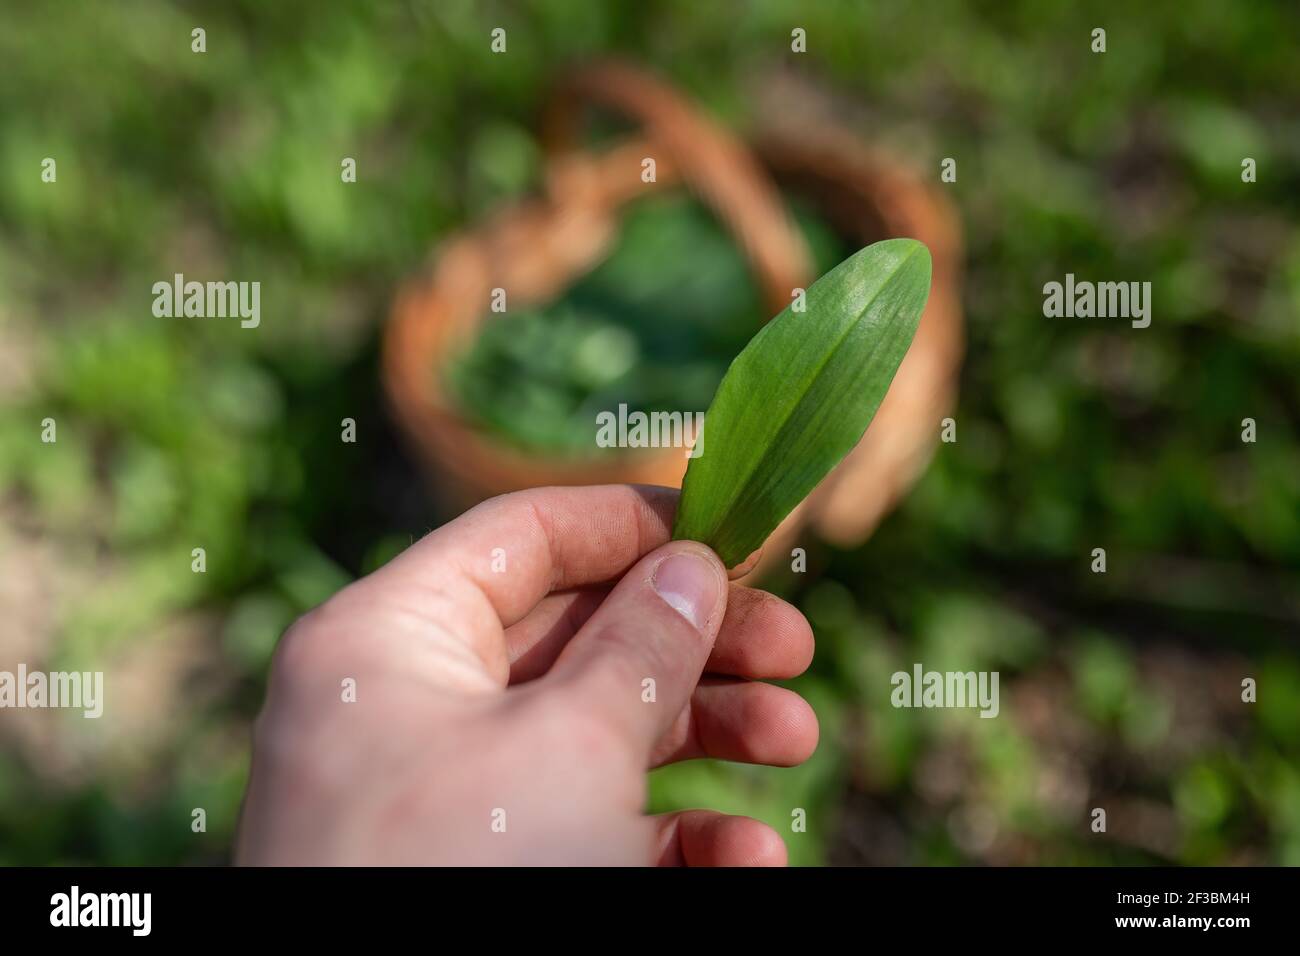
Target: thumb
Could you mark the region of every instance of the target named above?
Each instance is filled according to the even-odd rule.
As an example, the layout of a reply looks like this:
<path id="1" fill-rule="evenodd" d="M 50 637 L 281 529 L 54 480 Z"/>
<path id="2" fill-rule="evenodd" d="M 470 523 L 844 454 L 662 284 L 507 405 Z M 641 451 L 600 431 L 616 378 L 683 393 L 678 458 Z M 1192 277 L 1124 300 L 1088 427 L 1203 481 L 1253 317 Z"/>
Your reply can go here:
<path id="1" fill-rule="evenodd" d="M 575 694 L 592 718 L 609 722 L 647 753 L 687 705 L 706 663 L 725 613 L 728 583 L 725 567 L 712 551 L 698 542 L 673 541 L 650 553 L 631 568 L 565 648 L 545 680 L 568 685 L 564 693 Z"/>

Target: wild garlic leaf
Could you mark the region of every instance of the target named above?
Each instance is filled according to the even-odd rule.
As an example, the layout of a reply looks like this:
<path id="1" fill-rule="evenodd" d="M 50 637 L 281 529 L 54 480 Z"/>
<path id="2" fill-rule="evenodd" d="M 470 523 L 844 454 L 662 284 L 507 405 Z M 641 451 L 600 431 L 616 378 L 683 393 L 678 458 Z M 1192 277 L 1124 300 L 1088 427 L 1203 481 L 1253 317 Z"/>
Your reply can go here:
<path id="1" fill-rule="evenodd" d="M 713 548 L 729 568 L 743 562 L 858 442 L 869 425 L 912 341 L 929 293 L 932 263 L 927 247 L 913 239 L 890 239 L 862 249 L 815 282 L 806 292 L 806 311 L 793 311 L 794 302 L 764 326 L 730 365 L 705 416 L 700 456 L 689 461 L 672 537 L 702 541 Z"/>

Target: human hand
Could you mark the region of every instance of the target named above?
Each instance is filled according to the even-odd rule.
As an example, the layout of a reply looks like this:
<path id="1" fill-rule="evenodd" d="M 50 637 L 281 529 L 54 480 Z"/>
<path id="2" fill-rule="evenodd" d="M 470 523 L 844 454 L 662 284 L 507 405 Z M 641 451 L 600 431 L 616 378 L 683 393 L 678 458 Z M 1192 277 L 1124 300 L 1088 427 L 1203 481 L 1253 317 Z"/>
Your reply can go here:
<path id="1" fill-rule="evenodd" d="M 816 747 L 818 728 L 812 709 L 797 694 L 755 679 L 796 677 L 812 659 L 813 635 L 801 612 L 771 595 L 729 582 L 720 560 L 699 542 L 667 542 L 678 491 L 651 487 L 538 488 L 489 500 L 422 539 L 383 568 L 351 585 L 294 624 L 276 650 L 266 702 L 255 731 L 253 765 L 236 850 L 236 862 L 255 864 L 594 864 L 781 865 L 787 856 L 781 837 L 760 821 L 700 809 L 650 818 L 643 814 L 647 769 L 702 756 L 788 767 L 804 761 Z"/>

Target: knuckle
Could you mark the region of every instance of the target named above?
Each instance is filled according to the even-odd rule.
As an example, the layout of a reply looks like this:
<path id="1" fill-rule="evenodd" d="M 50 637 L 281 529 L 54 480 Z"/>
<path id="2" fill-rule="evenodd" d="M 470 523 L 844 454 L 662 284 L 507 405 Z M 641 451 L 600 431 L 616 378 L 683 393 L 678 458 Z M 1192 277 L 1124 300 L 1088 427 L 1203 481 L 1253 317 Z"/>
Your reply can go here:
<path id="1" fill-rule="evenodd" d="M 272 662 L 272 675 L 296 683 L 318 676 L 327 667 L 334 636 L 340 633 L 344 614 L 341 599 L 345 591 L 298 618 L 286 631 L 277 645 Z"/>
<path id="2" fill-rule="evenodd" d="M 273 676 L 293 680 L 301 677 L 312 669 L 318 656 L 318 641 L 314 639 L 313 615 L 318 613 L 319 609 L 307 613 L 294 622 L 281 638 L 275 652 L 272 665 Z"/>

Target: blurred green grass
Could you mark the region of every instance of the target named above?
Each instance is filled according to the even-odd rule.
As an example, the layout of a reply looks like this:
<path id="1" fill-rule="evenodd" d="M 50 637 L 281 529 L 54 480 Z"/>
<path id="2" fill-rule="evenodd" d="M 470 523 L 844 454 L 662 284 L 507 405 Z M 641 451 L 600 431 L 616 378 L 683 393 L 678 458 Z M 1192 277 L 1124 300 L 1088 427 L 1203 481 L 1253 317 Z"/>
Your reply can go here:
<path id="1" fill-rule="evenodd" d="M 536 188 L 541 173 L 533 126 L 548 83 L 567 62 L 623 54 L 664 74 L 726 122 L 742 127 L 765 110 L 764 91 L 812 90 L 846 128 L 936 174 L 942 157 L 958 158 L 958 182 L 948 187 L 966 226 L 968 340 L 954 445 L 941 445 L 921 484 L 866 545 L 847 552 L 811 545 L 809 572 L 772 581 L 814 621 L 820 645 L 812 672 L 797 682 L 822 719 L 823 746 L 807 767 L 778 771 L 698 762 L 654 775 L 655 806 L 708 805 L 763 817 L 785 833 L 795 863 L 1300 863 L 1300 444 L 1300 234 L 1300 84 L 1292 44 L 1300 18 L 1292 4 L 1110 5 L 1088 11 L 1029 2 L 691 4 L 169 3 L 5 5 L 0 27 L 0 571 L 5 579 L 4 656 L 131 675 L 134 710 L 95 729 L 69 720 L 0 725 L 0 862 L 203 863 L 225 859 L 246 769 L 247 735 L 274 640 L 292 618 L 452 514 L 424 485 L 394 435 L 377 387 L 376 334 L 393 289 L 445 234 Z M 889 674 L 914 662 L 1002 672 L 1002 720 L 889 707 Z M 262 281 L 263 324 L 255 335 L 232 322 L 153 320 L 149 288 L 172 274 Z M 1040 287 L 1070 271 L 1083 278 L 1152 281 L 1152 328 L 1042 318 Z M 492 26 L 508 28 L 509 53 L 493 57 L 486 42 Z M 1088 831 L 1092 806 L 1108 807 L 1108 834 Z M 791 27 L 808 30 L 808 55 L 789 53 Z M 1241 677 L 1258 679 L 1259 703 L 1240 704 Z M 359 443 L 338 443 L 341 418 L 357 419 Z M 191 548 L 207 548 L 208 573 L 189 574 Z M 1108 53 L 1089 52 L 1092 27 L 1108 28 Z M 339 184 L 343 156 L 357 158 L 358 183 Z M 58 420 L 58 444 L 38 443 L 44 417 Z M 1090 551 L 1107 548 L 1107 574 L 1088 573 Z M 42 158 L 58 159 L 58 183 L 39 181 Z M 1258 443 L 1239 441 L 1242 417 L 1257 419 Z M 190 53 L 192 27 L 206 28 L 208 53 Z M 1258 160 L 1259 182 L 1241 183 L 1242 157 Z M 191 833 L 191 808 L 207 808 L 208 832 Z M 790 832 L 793 808 L 807 810 L 807 833 Z"/>

